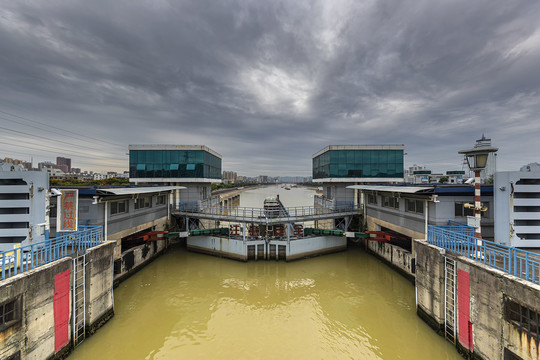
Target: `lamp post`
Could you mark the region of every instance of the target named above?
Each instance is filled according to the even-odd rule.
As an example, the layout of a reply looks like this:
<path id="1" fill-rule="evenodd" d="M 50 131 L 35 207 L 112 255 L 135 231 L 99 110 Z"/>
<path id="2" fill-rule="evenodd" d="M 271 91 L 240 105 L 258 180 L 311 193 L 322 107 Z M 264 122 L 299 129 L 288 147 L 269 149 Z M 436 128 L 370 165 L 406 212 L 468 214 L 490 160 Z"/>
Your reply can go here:
<path id="1" fill-rule="evenodd" d="M 482 208 L 480 200 L 480 173 L 486 166 L 489 154 L 498 151 L 498 148 L 487 146 L 481 146 L 470 149 L 457 152 L 465 155 L 469 167 L 475 174 L 475 202 L 474 206 L 476 225 L 476 233 L 475 237 L 481 239 L 481 214 Z"/>

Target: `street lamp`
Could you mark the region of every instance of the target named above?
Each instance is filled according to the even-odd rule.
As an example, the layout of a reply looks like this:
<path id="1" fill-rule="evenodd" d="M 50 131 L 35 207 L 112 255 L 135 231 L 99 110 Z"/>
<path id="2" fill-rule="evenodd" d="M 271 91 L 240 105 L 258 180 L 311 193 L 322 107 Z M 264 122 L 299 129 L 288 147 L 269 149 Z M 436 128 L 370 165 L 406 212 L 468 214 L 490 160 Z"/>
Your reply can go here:
<path id="1" fill-rule="evenodd" d="M 482 238 L 480 221 L 481 217 L 481 211 L 486 210 L 482 208 L 480 200 L 480 173 L 486 166 L 489 154 L 498 151 L 498 148 L 487 146 L 480 146 L 467 150 L 462 150 L 457 153 L 464 154 L 470 169 L 475 172 L 475 202 L 474 206 L 476 225 L 475 223 L 476 233 L 475 238 Z"/>

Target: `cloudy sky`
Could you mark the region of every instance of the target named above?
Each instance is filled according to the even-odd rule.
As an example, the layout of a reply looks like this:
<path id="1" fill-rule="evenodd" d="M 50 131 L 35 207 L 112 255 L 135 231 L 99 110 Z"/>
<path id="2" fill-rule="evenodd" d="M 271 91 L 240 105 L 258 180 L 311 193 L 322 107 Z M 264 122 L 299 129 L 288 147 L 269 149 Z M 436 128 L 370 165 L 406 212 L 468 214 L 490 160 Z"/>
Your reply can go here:
<path id="1" fill-rule="evenodd" d="M 250 176 L 259 174 L 306 176 L 311 174 L 311 155 L 330 144 L 405 144 L 406 167 L 416 163 L 437 170 L 462 169 L 458 150 L 471 147 L 484 132 L 499 149 L 498 170 L 516 170 L 524 164 L 540 161 L 540 1 L 479 0 L 265 1 L 196 0 L 30 1 L 0 0 L 0 156 L 40 161 L 61 155 L 73 158 L 73 166 L 95 170 L 126 170 L 128 144 L 204 144 L 223 155 L 223 169 Z"/>

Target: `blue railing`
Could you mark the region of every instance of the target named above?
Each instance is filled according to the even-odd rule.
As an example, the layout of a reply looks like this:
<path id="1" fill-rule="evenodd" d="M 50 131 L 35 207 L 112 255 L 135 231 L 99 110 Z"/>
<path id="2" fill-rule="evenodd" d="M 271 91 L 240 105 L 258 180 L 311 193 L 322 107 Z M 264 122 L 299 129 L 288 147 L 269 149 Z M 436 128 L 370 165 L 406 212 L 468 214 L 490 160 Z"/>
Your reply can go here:
<path id="1" fill-rule="evenodd" d="M 437 226 L 437 227 L 463 234 L 474 237 L 475 235 L 475 228 L 471 227 L 466 224 L 450 220 L 446 226 Z"/>
<path id="2" fill-rule="evenodd" d="M 101 226 L 79 226 L 80 230 L 75 232 L 64 232 L 60 235 L 47 241 L 38 242 L 8 251 L 0 252 L 1 281 L 8 278 L 46 264 L 64 257 L 79 253 L 83 253 L 88 249 L 103 243 L 103 232 Z"/>
<path id="3" fill-rule="evenodd" d="M 445 249 L 459 255 L 464 256 L 518 277 L 535 283 L 540 284 L 540 254 L 522 250 L 515 248 L 476 238 L 470 235 L 470 229 L 474 232 L 474 228 L 455 224 L 447 226 L 428 225 L 428 243 Z M 457 232 L 451 229 L 461 227 Z"/>

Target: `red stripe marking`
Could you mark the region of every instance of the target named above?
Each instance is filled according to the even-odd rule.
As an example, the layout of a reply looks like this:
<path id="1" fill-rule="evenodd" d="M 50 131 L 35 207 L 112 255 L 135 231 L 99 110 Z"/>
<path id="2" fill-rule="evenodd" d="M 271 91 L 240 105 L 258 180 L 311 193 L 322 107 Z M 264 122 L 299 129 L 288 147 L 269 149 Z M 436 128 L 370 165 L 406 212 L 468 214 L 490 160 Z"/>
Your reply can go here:
<path id="1" fill-rule="evenodd" d="M 69 301 L 70 279 L 70 270 L 63 271 L 55 276 L 55 289 L 53 301 L 54 315 L 55 353 L 56 353 L 69 343 L 69 333 L 68 329 L 69 317 Z"/>
<path id="2" fill-rule="evenodd" d="M 459 342 L 467 349 L 472 350 L 472 327 L 469 327 L 470 317 L 470 274 L 462 270 L 458 270 L 458 312 L 459 316 L 458 318 L 459 322 L 458 327 Z"/>

